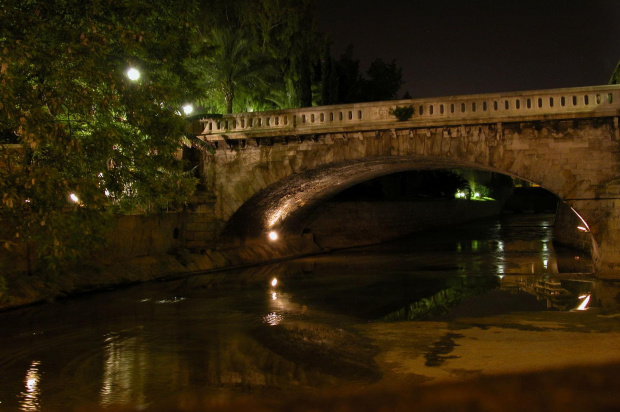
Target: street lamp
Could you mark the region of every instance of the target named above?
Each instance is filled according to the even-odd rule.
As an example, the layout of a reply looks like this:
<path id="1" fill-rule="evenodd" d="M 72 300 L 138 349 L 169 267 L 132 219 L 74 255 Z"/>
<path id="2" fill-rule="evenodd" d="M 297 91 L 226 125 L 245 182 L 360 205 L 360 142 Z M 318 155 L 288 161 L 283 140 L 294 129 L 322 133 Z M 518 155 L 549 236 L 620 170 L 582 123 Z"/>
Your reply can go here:
<path id="1" fill-rule="evenodd" d="M 135 68 L 131 67 L 127 70 L 126 74 L 129 79 L 133 81 L 137 81 L 140 77 L 141 74 L 139 70 Z"/>
<path id="2" fill-rule="evenodd" d="M 193 111 L 193 106 L 190 104 L 185 104 L 182 108 L 183 111 L 186 116 L 191 114 Z"/>

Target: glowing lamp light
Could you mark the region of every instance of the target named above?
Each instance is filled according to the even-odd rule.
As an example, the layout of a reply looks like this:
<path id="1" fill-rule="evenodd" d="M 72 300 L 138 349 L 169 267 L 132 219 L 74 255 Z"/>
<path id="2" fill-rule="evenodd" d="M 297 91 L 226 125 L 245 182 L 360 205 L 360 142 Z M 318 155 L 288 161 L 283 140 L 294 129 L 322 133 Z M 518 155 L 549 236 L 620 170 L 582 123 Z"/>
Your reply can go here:
<path id="1" fill-rule="evenodd" d="M 133 81 L 137 81 L 140 77 L 141 76 L 140 71 L 135 68 L 132 67 L 127 70 L 126 74 L 129 79 Z"/>
<path id="2" fill-rule="evenodd" d="M 182 108 L 184 114 L 186 115 L 190 115 L 193 111 L 193 106 L 190 104 L 185 104 Z"/>
<path id="3" fill-rule="evenodd" d="M 583 224 L 583 226 L 578 226 L 578 229 L 585 232 L 590 232 L 589 226 L 582 216 L 573 208 L 571 206 L 571 209 L 579 218 Z"/>
<path id="4" fill-rule="evenodd" d="M 583 295 L 578 298 L 582 299 L 582 298 L 584 299 L 581 303 L 576 309 L 582 311 L 582 310 L 586 310 L 591 297 L 591 295 Z"/>
<path id="5" fill-rule="evenodd" d="M 274 287 L 276 286 L 278 282 L 277 278 L 273 278 L 271 282 L 271 286 Z"/>
<path id="6" fill-rule="evenodd" d="M 79 198 L 73 193 L 72 192 L 69 196 L 72 202 L 73 201 L 75 203 L 79 203 Z"/>
<path id="7" fill-rule="evenodd" d="M 272 232 L 269 232 L 268 236 L 270 240 L 274 241 L 278 239 L 278 234 L 274 231 L 270 231 Z"/>

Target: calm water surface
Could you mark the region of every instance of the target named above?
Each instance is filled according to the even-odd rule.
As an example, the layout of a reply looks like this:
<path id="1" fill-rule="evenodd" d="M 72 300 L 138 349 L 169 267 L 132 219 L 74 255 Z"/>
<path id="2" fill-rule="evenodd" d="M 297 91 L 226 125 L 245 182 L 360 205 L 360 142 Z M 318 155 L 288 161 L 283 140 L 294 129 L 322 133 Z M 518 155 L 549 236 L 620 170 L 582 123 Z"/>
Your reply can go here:
<path id="1" fill-rule="evenodd" d="M 380 246 L 350 250 L 268 266 L 154 283 L 11 311 L 0 314 L 0 410 L 68 410 L 79 405 L 131 405 L 139 409 L 193 392 L 225 401 L 243 394 L 277 394 L 281 391 L 300 391 L 344 385 L 364 385 L 382 380 L 383 373 L 374 361 L 381 348 L 369 337 L 356 332 L 360 324 L 387 325 L 395 321 L 448 321 L 456 318 L 520 312 L 573 310 L 589 299 L 588 306 L 600 305 L 597 282 L 583 276 L 555 276 L 558 270 L 575 273 L 590 271 L 590 261 L 576 252 L 555 250 L 551 240 L 553 215 L 514 215 L 444 230 Z"/>

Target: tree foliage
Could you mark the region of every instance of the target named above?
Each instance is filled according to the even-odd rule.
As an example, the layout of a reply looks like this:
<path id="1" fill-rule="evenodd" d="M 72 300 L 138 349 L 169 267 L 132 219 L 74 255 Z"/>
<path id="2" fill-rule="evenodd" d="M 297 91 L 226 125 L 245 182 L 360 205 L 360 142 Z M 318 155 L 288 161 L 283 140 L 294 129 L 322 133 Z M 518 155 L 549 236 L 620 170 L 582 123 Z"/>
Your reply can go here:
<path id="1" fill-rule="evenodd" d="M 387 63 L 379 58 L 373 60 L 365 72 L 361 71 L 360 62 L 353 54 L 353 46 L 349 46 L 343 55 L 337 60 L 331 57 L 326 37 L 316 29 L 314 1 L 308 0 L 202 0 L 195 21 L 203 52 L 196 55 L 194 59 L 186 62 L 187 67 L 198 81 L 201 94 L 200 103 L 208 112 L 225 113 L 298 107 L 394 99 L 403 83 L 401 68 L 393 61 Z"/>
<path id="2" fill-rule="evenodd" d="M 612 74 L 610 79 L 609 84 L 620 84 L 620 60 Z"/>
<path id="3" fill-rule="evenodd" d="M 316 31 L 311 0 L 265 0 L 258 2 L 254 0 L 204 0 L 200 2 L 201 11 L 195 17 L 199 38 L 204 50 L 211 50 L 186 63 L 198 80 L 201 93 L 200 102 L 209 112 L 225 112 L 308 106 L 312 104 L 311 82 L 313 64 L 323 46 L 322 36 Z"/>
<path id="4" fill-rule="evenodd" d="M 192 93 L 183 62 L 192 52 L 192 26 L 190 22 L 196 8 L 191 0 L 134 1 L 114 0 L 99 1 L 65 0 L 4 0 L 0 15 L 0 136 L 7 145 L 0 146 L 0 245 L 13 250 L 25 250 L 43 260 L 48 268 L 57 269 L 69 258 L 81 255 L 100 242 L 106 219 L 115 210 L 147 212 L 179 207 L 193 191 L 194 181 L 184 175 L 179 160 L 175 157 L 186 124 L 177 109 Z M 125 73 L 129 65 L 138 68 L 143 75 L 136 83 L 129 80 Z"/>
<path id="5" fill-rule="evenodd" d="M 255 49 L 242 29 L 230 28 L 216 28 L 211 31 L 210 40 L 212 47 L 211 54 L 199 56 L 198 59 L 202 60 L 202 64 L 191 63 L 190 68 L 198 80 L 198 86 L 201 91 L 209 91 L 206 98 L 201 99 L 208 105 L 217 106 L 217 102 L 224 102 L 224 113 L 233 113 L 235 100 L 243 104 L 258 92 L 267 88 L 273 76 L 270 63 L 259 50 Z M 242 111 L 246 108 L 241 106 Z"/>
<path id="6" fill-rule="evenodd" d="M 255 11 L 249 14 L 248 21 L 254 37 L 258 40 L 260 49 L 272 59 L 274 69 L 279 80 L 272 89 L 268 99 L 286 107 L 306 107 L 312 105 L 312 64 L 319 59 L 325 40 L 322 34 L 318 32 L 315 20 L 314 2 L 310 0 L 264 0 L 257 3 Z"/>
<path id="7" fill-rule="evenodd" d="M 344 54 L 341 55 L 339 60 L 334 61 L 329 57 L 323 57 L 321 64 L 321 95 L 320 104 L 334 104 L 394 100 L 403 83 L 402 78 L 402 69 L 396 65 L 395 61 L 388 63 L 379 58 L 373 60 L 364 75 L 360 70 L 360 60 L 354 57 L 353 46 L 349 45 Z"/>

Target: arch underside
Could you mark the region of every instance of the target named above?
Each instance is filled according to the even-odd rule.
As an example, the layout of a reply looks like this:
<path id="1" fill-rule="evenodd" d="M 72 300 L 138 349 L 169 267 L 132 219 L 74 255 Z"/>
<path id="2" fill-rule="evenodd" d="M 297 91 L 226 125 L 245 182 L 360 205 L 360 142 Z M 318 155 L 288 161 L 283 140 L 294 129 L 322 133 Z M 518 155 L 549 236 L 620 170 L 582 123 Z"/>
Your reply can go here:
<path id="1" fill-rule="evenodd" d="M 504 174 L 516 177 L 520 177 L 498 169 L 469 162 L 446 158 L 415 156 L 395 156 L 391 155 L 336 162 L 291 175 L 260 191 L 242 205 L 229 219 L 223 232 L 223 239 L 247 239 L 262 238 L 272 229 L 283 235 L 300 235 L 312 214 L 318 205 L 346 189 L 358 184 L 384 175 L 413 170 L 453 169 L 458 168 L 475 169 Z"/>

